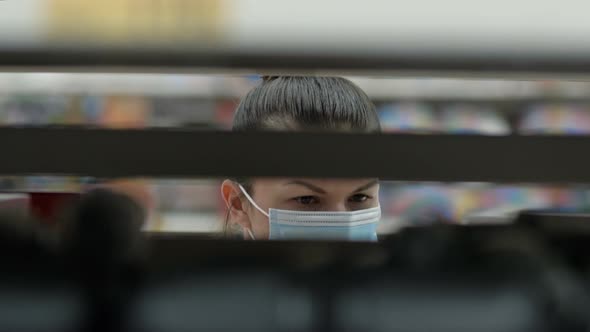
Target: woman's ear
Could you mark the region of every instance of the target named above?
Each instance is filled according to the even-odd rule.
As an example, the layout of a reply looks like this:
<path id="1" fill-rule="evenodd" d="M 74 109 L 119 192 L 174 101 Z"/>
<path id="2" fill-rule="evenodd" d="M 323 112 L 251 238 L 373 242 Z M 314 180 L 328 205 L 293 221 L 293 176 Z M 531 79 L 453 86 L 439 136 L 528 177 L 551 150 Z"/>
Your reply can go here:
<path id="1" fill-rule="evenodd" d="M 226 205 L 229 210 L 229 222 L 235 223 L 240 225 L 245 229 L 251 229 L 251 222 L 245 209 L 246 205 L 244 203 L 242 199 L 242 193 L 238 185 L 234 182 L 230 180 L 224 180 L 221 186 L 221 190 L 222 196 Z"/>

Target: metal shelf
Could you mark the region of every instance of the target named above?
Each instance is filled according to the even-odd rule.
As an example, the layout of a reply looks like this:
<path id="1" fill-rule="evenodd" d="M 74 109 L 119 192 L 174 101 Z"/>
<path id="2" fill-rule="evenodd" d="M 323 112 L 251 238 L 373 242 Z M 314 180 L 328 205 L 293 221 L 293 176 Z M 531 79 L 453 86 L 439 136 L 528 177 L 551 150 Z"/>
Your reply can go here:
<path id="1" fill-rule="evenodd" d="M 214 131 L 173 130 L 154 129 L 148 130 L 111 130 L 75 128 L 1 128 L 0 133 L 0 149 L 4 154 L 0 169 L 0 174 L 11 175 L 43 174 L 64 175 L 85 175 L 101 177 L 133 177 L 137 176 L 162 177 L 300 176 L 337 178 L 344 177 L 377 177 L 387 180 L 455 182 L 460 181 L 538 183 L 555 183 L 590 182 L 590 156 L 585 152 L 590 150 L 590 137 L 569 137 L 479 136 L 340 134 L 262 132 L 252 133 L 241 133 Z"/>
<path id="2" fill-rule="evenodd" d="M 466 55 L 459 52 L 450 54 L 432 53 L 423 53 L 420 49 L 410 53 L 367 53 L 359 54 L 340 52 L 312 52 L 271 50 L 257 51 L 249 51 L 214 49 L 197 50 L 192 48 L 181 50 L 177 48 L 156 47 L 143 49 L 92 47 L 77 48 L 71 47 L 54 47 L 0 48 L 0 71 L 39 72 L 178 72 L 184 73 L 191 72 L 258 73 L 305 74 L 329 74 L 346 75 L 350 74 L 424 76 L 512 77 L 522 79 L 527 78 L 568 77 L 587 79 L 590 72 L 590 57 L 556 57 L 549 55 L 531 53 L 524 57 L 479 54 Z"/>

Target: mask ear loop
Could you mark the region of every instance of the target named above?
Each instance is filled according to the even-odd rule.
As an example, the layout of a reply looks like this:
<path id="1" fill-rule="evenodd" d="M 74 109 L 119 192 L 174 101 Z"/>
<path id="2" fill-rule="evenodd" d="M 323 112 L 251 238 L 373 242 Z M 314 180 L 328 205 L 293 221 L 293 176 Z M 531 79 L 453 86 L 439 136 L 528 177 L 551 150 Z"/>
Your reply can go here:
<path id="1" fill-rule="evenodd" d="M 260 212 L 267 217 L 269 217 L 269 214 L 262 209 L 255 203 L 253 199 L 247 192 L 244 187 L 240 184 L 238 184 L 239 187 L 242 192 L 251 204 Z M 256 240 L 255 236 L 250 228 L 246 228 L 246 231 L 251 238 L 252 240 Z"/>
<path id="2" fill-rule="evenodd" d="M 227 207 L 227 211 L 225 217 L 224 230 L 223 237 L 226 238 L 227 238 L 227 231 L 231 209 L 232 208 L 231 205 L 228 205 Z"/>
<path id="3" fill-rule="evenodd" d="M 269 218 L 269 214 L 266 212 L 255 203 L 253 199 L 247 192 L 243 187 L 241 184 L 238 184 L 239 187 L 242 192 L 251 204 L 259 211 L 264 215 Z"/>
<path id="4" fill-rule="evenodd" d="M 227 231 L 229 220 L 230 213 L 232 208 L 230 205 L 228 205 L 226 214 L 225 218 L 224 229 L 224 235 L 223 233 L 224 238 L 227 238 Z M 252 229 L 246 228 L 247 233 L 248 233 L 252 240 L 256 240 L 251 230 Z"/>
<path id="5" fill-rule="evenodd" d="M 248 233 L 251 238 L 251 240 L 256 240 L 256 239 L 252 232 L 250 228 L 246 228 L 247 233 Z"/>

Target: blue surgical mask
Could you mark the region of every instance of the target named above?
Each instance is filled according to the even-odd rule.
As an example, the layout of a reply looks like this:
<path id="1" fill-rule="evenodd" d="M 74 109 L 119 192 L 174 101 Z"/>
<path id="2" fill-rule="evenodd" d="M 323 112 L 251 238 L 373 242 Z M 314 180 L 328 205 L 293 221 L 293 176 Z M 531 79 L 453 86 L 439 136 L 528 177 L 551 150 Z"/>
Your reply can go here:
<path id="1" fill-rule="evenodd" d="M 240 189 L 253 206 L 263 214 L 269 218 L 269 240 L 294 240 L 298 239 L 321 240 L 336 240 L 369 241 L 373 242 L 377 241 L 377 226 L 381 217 L 381 207 L 352 211 L 299 211 L 272 209 L 266 212 L 256 204 L 252 198 L 240 184 Z M 250 229 L 246 230 L 252 239 L 256 239 Z"/>

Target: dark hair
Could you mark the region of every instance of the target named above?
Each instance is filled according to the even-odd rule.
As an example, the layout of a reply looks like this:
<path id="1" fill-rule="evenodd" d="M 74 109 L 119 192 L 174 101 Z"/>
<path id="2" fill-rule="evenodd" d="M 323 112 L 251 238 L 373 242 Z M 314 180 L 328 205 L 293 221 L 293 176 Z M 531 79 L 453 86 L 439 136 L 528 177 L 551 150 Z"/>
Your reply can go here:
<path id="1" fill-rule="evenodd" d="M 233 124 L 233 130 L 238 131 L 269 130 L 319 131 L 380 132 L 379 119 L 374 106 L 367 95 L 358 87 L 347 79 L 336 77 L 291 76 L 265 76 L 262 83 L 248 93 L 242 100 L 237 109 Z"/>
<path id="2" fill-rule="evenodd" d="M 339 77 L 293 76 L 264 76 L 262 82 L 244 97 L 237 108 L 233 123 L 233 131 L 281 130 L 294 131 L 335 131 L 358 132 L 377 132 L 381 130 L 378 116 L 374 105 L 364 91 L 347 79 Z M 251 193 L 251 189 L 247 180 L 239 178 L 234 180 L 242 185 Z"/>

